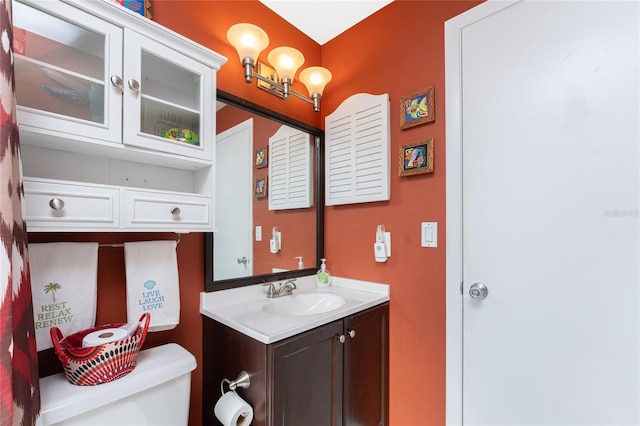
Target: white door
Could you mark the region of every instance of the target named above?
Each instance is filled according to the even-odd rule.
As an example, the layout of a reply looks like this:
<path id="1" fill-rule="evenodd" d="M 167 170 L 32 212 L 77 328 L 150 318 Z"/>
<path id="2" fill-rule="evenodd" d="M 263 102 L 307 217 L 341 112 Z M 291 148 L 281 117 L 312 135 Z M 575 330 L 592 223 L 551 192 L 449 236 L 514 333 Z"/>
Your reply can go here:
<path id="1" fill-rule="evenodd" d="M 508 425 L 640 424 L 640 261 L 639 208 L 640 174 L 639 2 L 600 1 L 526 1 L 513 4 L 489 2 L 447 23 L 447 415 L 448 423 Z M 475 283 L 484 283 L 489 293 L 483 297 Z"/>
<path id="2" fill-rule="evenodd" d="M 253 248 L 252 243 L 253 211 L 252 192 L 253 184 L 252 180 L 253 176 L 253 119 L 249 119 L 217 135 L 216 140 L 216 230 L 214 234 L 214 279 L 218 280 L 250 276 L 253 272 Z"/>

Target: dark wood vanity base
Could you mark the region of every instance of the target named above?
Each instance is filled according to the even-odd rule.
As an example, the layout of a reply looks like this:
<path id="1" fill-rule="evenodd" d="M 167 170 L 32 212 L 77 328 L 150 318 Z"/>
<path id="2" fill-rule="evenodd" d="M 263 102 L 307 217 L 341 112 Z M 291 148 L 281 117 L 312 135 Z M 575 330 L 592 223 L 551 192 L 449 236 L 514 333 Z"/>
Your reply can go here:
<path id="1" fill-rule="evenodd" d="M 388 424 L 389 357 L 388 352 L 389 304 L 385 303 L 271 344 L 265 344 L 203 315 L 203 425 L 221 425 L 213 413 L 213 407 L 221 395 L 220 384 L 223 378 L 234 380 L 243 369 L 250 374 L 251 386 L 247 389 L 239 389 L 238 394 L 254 408 L 253 426 L 338 426 L 361 425 L 383 426 Z M 223 391 L 229 391 L 226 383 Z"/>

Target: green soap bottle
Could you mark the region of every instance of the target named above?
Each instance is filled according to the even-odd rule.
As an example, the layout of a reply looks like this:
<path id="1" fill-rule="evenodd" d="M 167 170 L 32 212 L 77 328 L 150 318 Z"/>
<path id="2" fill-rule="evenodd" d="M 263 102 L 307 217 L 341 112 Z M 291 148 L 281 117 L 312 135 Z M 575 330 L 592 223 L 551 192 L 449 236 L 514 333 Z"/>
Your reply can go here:
<path id="1" fill-rule="evenodd" d="M 331 277 L 329 272 L 326 268 L 326 264 L 325 263 L 326 259 L 322 258 L 321 261 L 321 266 L 316 275 L 316 280 L 318 288 L 319 287 L 328 287 L 330 284 Z"/>

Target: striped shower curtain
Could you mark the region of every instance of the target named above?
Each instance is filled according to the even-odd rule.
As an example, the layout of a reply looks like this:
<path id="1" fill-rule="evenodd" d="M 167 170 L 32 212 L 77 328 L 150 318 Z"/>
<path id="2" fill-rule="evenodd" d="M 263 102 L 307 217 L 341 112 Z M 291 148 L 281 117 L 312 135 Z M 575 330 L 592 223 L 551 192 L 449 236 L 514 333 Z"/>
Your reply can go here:
<path id="1" fill-rule="evenodd" d="M 0 0 L 0 234 L 1 238 L 0 261 L 0 425 L 34 425 L 40 410 L 40 397 L 29 266 L 28 261 L 26 228 L 23 219 L 23 191 L 20 169 L 21 165 L 14 93 L 15 84 L 13 64 L 11 0 Z"/>

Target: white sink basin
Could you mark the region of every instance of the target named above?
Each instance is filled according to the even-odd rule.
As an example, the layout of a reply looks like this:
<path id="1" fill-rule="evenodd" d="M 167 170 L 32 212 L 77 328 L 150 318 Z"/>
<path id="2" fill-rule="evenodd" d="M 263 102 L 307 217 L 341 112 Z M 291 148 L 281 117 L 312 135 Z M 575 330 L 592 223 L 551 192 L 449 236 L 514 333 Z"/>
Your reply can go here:
<path id="1" fill-rule="evenodd" d="M 314 275 L 299 277 L 296 281 L 297 289 L 293 290 L 293 294 L 271 299 L 266 298 L 266 288 L 259 284 L 224 290 L 201 293 L 200 312 L 204 315 L 250 337 L 264 344 L 271 344 L 383 303 L 389 300 L 389 285 L 355 280 L 332 276 L 332 285 L 328 288 L 318 288 Z"/>
<path id="2" fill-rule="evenodd" d="M 293 294 L 274 299 L 263 306 L 262 310 L 268 314 L 286 316 L 300 316 L 313 315 L 332 311 L 341 307 L 349 301 L 346 297 L 337 294 L 329 293 L 306 293 L 296 294 L 295 289 Z"/>

